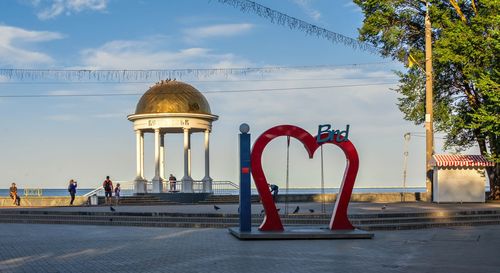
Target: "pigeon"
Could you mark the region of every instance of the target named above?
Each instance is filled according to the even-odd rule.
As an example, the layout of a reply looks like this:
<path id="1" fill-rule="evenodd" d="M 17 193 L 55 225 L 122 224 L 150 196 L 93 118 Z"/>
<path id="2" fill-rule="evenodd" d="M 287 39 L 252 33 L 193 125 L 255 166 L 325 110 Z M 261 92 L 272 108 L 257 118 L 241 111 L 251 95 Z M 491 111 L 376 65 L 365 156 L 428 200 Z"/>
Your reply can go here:
<path id="1" fill-rule="evenodd" d="M 300 208 L 298 205 L 292 213 L 295 214 L 299 212 Z"/>
<path id="2" fill-rule="evenodd" d="M 110 205 L 110 210 L 113 212 L 117 211 L 111 206 Z"/>
<path id="3" fill-rule="evenodd" d="M 314 213 L 316 211 L 313 209 L 309 209 L 310 214 L 311 213 Z"/>
<path id="4" fill-rule="evenodd" d="M 387 206 L 385 205 L 380 209 L 385 210 Z"/>
<path id="5" fill-rule="evenodd" d="M 215 205 L 214 204 L 214 209 L 217 211 L 221 208 L 219 207 Z"/>

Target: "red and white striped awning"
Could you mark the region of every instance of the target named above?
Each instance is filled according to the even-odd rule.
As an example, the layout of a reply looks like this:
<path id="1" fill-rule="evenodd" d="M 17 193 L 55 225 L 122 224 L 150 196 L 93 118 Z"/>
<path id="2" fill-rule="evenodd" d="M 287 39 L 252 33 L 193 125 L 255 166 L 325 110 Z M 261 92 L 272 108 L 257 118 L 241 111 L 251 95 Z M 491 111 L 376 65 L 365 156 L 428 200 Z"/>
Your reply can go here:
<path id="1" fill-rule="evenodd" d="M 487 161 L 482 155 L 453 155 L 437 154 L 433 155 L 433 159 L 431 163 L 433 166 L 444 167 L 470 167 L 479 166 L 481 167 L 494 166 L 494 162 Z"/>

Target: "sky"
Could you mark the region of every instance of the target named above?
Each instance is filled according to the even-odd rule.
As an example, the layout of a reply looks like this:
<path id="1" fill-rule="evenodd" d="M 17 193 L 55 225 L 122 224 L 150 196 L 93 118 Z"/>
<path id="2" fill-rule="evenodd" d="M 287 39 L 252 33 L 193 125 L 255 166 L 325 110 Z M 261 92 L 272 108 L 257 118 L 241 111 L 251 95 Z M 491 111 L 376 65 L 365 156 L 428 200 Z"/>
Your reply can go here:
<path id="1" fill-rule="evenodd" d="M 403 183 L 404 134 L 410 132 L 412 136 L 408 144 L 407 187 L 425 187 L 425 147 L 424 128 L 405 121 L 396 104 L 398 96 L 394 89 L 398 82 L 394 72 L 406 68 L 401 64 L 380 56 L 275 24 L 253 13 L 246 13 L 215 0 L 128 0 L 0 0 L 0 69 L 33 69 L 46 70 L 89 69 L 93 70 L 192 69 L 205 72 L 179 74 L 177 79 L 192 85 L 204 94 L 219 120 L 214 123 L 211 138 L 211 176 L 214 180 L 238 182 L 238 128 L 241 123 L 249 123 L 253 141 L 265 130 L 280 124 L 297 125 L 315 135 L 320 124 L 328 124 L 341 129 L 350 124 L 349 138 L 357 148 L 361 161 L 355 187 L 401 187 Z M 0 188 L 6 188 L 14 181 L 22 188 L 65 188 L 69 179 L 77 179 L 81 188 L 97 188 L 107 174 L 115 181 L 132 181 L 135 177 L 135 135 L 126 115 L 133 114 L 140 95 L 159 79 L 111 81 L 95 80 L 11 78 L 0 75 L 0 125 L 2 130 L 0 145 Z M 364 19 L 360 9 L 348 0 L 329 1 L 325 0 L 258 0 L 259 3 L 304 21 L 355 39 Z M 292 139 L 290 148 L 289 187 L 320 187 L 321 177 L 319 150 L 311 160 L 301 145 Z M 272 141 L 264 153 L 263 164 L 268 181 L 284 187 L 286 172 L 286 140 L 282 138 Z M 324 150 L 325 187 L 340 186 L 346 159 L 337 147 L 329 144 Z M 166 135 L 166 172 L 182 178 L 183 168 L 182 135 Z M 193 134 L 192 139 L 192 178 L 199 181 L 204 175 L 203 134 Z M 145 137 L 145 173 L 148 180 L 154 176 L 153 135 L 148 133 Z M 125 94 L 137 94 L 124 96 L 53 97 L 12 97 L 23 95 Z M 219 69 L 283 67 L 283 69 L 261 69 L 256 72 L 240 73 Z M 436 153 L 442 153 L 442 135 L 436 134 Z"/>

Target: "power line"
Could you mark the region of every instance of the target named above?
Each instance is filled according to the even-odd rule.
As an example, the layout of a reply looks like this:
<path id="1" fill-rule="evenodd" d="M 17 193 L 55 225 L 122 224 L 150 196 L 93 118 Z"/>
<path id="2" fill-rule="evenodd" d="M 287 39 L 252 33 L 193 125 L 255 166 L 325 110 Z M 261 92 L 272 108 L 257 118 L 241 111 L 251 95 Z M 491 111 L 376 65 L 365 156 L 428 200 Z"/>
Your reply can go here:
<path id="1" fill-rule="evenodd" d="M 396 82 L 388 82 L 384 83 L 363 84 L 341 85 L 318 86 L 302 87 L 275 88 L 259 89 L 253 89 L 231 90 L 202 91 L 201 93 L 207 94 L 224 93 L 240 93 L 263 92 L 282 91 L 303 90 L 336 88 L 351 87 L 363 87 L 372 86 L 389 85 L 396 84 Z M 0 95 L 0 98 L 32 98 L 55 97 L 99 97 L 122 96 L 137 96 L 145 94 L 143 93 L 104 93 L 100 94 L 43 94 L 21 95 Z"/>

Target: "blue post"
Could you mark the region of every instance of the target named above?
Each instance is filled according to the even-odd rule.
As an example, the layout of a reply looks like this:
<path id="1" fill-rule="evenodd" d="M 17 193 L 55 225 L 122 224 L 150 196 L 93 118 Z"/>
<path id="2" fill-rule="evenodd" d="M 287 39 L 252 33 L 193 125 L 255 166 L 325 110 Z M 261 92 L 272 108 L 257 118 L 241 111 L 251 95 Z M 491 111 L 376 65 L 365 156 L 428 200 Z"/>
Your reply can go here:
<path id="1" fill-rule="evenodd" d="M 239 204 L 240 212 L 239 210 L 240 218 L 240 232 L 251 232 L 251 190 L 250 167 L 250 141 L 249 126 L 244 123 L 240 125 L 240 130 L 241 134 L 239 135 L 240 153 L 240 193 Z"/>

